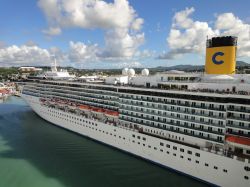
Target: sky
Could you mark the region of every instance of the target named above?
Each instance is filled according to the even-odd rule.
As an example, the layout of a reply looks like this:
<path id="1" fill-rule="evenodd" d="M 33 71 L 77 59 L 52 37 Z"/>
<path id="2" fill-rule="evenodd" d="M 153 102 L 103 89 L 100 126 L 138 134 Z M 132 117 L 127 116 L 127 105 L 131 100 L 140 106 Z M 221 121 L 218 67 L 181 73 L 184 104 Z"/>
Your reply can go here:
<path id="1" fill-rule="evenodd" d="M 170 66 L 184 64 L 200 65 L 204 64 L 206 38 L 224 35 L 233 35 L 238 37 L 238 43 L 237 60 L 242 60 L 250 63 L 250 1 L 244 0 L 204 0 L 200 1 L 194 0 L 92 0 L 21 0 L 0 0 L 0 66 L 35 66 L 50 65 L 55 56 L 60 66 L 70 66 L 78 68 L 109 68 Z"/>

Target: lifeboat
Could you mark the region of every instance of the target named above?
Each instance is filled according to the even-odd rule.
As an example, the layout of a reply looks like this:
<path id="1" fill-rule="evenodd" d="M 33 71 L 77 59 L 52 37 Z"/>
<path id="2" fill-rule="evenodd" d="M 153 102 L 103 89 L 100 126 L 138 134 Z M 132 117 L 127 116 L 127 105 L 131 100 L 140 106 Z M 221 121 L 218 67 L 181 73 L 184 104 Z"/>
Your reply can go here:
<path id="1" fill-rule="evenodd" d="M 226 140 L 228 144 L 238 147 L 247 148 L 249 149 L 250 145 L 250 139 L 248 138 L 241 137 L 237 136 L 228 135 L 227 137 L 226 135 Z"/>
<path id="2" fill-rule="evenodd" d="M 118 116 L 119 114 L 119 113 L 115 111 L 111 111 L 107 110 L 106 109 L 105 114 L 114 116 Z"/>
<path id="3" fill-rule="evenodd" d="M 78 109 L 87 110 L 89 109 L 89 106 L 85 105 L 79 105 L 78 107 L 80 108 Z"/>

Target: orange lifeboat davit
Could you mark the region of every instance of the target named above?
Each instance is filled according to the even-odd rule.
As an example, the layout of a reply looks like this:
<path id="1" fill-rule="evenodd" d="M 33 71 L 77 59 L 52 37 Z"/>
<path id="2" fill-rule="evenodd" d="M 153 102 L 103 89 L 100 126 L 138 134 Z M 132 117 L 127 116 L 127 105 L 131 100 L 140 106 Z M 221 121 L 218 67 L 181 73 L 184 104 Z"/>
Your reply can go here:
<path id="1" fill-rule="evenodd" d="M 228 144 L 238 147 L 247 148 L 249 149 L 250 145 L 250 139 L 248 138 L 241 137 L 237 136 L 228 135 L 227 137 L 226 135 L 226 140 Z"/>

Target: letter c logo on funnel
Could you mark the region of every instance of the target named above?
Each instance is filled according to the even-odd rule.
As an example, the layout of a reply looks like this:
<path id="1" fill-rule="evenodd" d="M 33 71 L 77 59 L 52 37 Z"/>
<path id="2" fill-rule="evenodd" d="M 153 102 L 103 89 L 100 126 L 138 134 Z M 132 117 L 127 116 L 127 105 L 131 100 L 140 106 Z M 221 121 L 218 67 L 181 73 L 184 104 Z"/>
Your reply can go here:
<path id="1" fill-rule="evenodd" d="M 214 64 L 219 65 L 224 63 L 224 61 L 222 60 L 219 61 L 215 58 L 218 56 L 224 56 L 224 53 L 222 52 L 217 52 L 212 56 L 212 60 Z"/>

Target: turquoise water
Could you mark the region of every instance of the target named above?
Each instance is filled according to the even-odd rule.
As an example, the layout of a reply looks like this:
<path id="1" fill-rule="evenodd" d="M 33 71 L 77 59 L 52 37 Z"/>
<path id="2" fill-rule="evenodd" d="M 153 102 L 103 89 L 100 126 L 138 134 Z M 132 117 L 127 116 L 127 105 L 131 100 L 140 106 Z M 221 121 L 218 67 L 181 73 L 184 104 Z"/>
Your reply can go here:
<path id="1" fill-rule="evenodd" d="M 162 187 L 170 186 L 185 187 L 183 186 L 201 187 L 206 185 L 190 178 L 165 169 L 140 159 L 104 145 L 98 143 L 55 126 L 54 126 L 37 116 L 25 102 L 20 98 L 12 97 L 0 105 L 0 187 L 114 187 L 134 187 Z"/>

